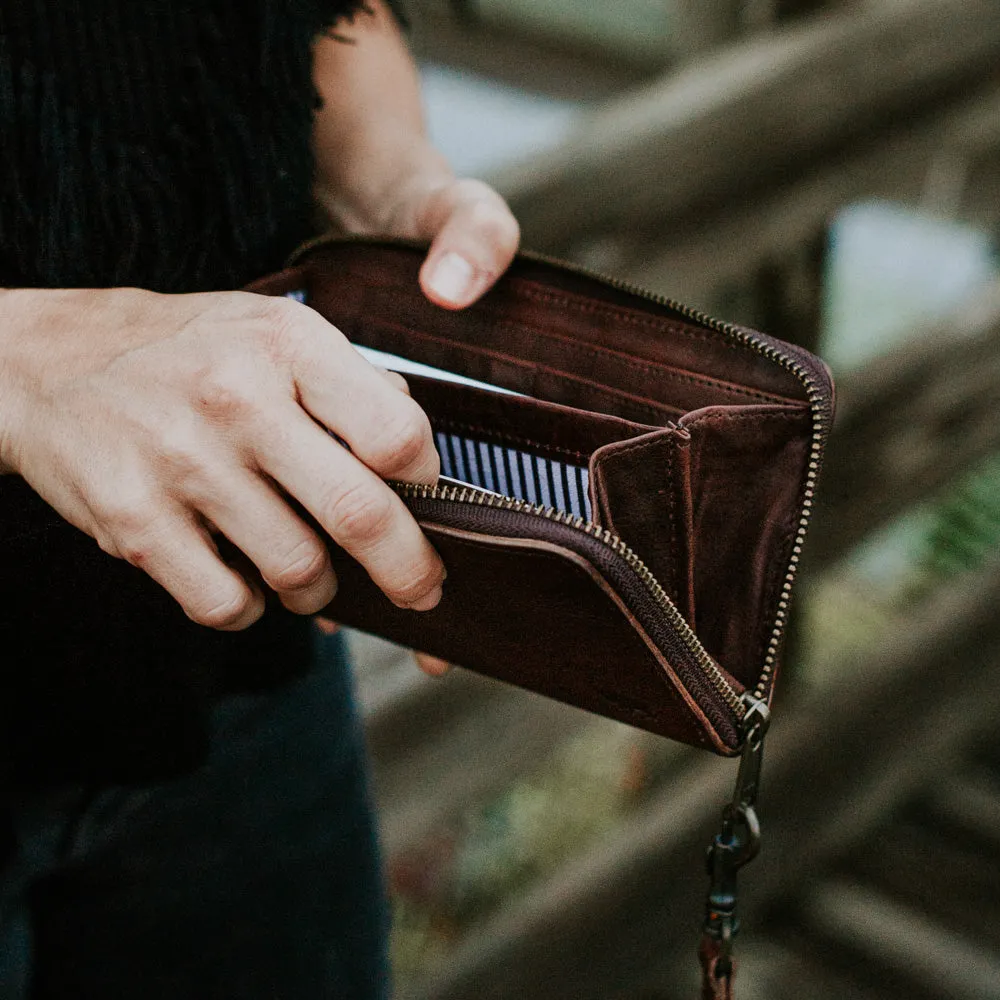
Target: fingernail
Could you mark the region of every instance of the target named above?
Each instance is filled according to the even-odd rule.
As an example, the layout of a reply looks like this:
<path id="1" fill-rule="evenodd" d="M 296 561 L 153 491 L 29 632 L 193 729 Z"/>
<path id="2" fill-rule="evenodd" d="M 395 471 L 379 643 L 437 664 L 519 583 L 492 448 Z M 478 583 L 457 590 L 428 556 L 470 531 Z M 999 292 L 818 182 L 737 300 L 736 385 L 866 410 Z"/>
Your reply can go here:
<path id="1" fill-rule="evenodd" d="M 457 253 L 449 252 L 442 257 L 432 271 L 429 280 L 430 289 L 437 298 L 456 304 L 464 303 L 471 296 L 474 274 L 474 269 L 468 261 Z"/>
<path id="2" fill-rule="evenodd" d="M 422 611 L 428 611 L 434 608 L 440 602 L 443 592 L 442 587 L 439 585 L 419 600 L 408 606 L 411 610 Z"/>

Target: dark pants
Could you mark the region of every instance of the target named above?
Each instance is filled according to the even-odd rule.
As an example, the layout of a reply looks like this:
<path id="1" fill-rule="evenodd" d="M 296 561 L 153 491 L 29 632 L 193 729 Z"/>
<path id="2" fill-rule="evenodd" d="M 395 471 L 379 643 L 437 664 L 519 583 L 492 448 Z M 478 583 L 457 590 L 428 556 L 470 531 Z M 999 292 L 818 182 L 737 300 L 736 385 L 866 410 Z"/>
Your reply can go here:
<path id="1" fill-rule="evenodd" d="M 142 789 L 75 789 L 20 804 L 15 814 L 19 851 L 0 877 L 0 1000 L 91 998 L 270 1000 L 383 1000 L 388 994 L 385 954 L 387 917 L 367 788 L 363 748 L 341 643 L 323 639 L 322 664 L 305 678 L 276 692 L 230 699 L 217 710 L 212 754 L 207 764 L 191 777 Z"/>

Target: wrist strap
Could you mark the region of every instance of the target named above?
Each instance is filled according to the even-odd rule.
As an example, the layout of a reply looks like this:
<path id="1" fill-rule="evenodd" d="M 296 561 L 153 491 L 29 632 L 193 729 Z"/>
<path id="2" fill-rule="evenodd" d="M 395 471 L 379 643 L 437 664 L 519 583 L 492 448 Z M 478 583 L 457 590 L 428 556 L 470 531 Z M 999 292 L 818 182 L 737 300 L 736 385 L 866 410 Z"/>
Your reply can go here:
<path id="1" fill-rule="evenodd" d="M 764 702 L 746 697 L 747 712 L 743 722 L 743 749 L 733 799 L 724 807 L 721 828 L 708 850 L 707 865 L 710 883 L 706 903 L 706 913 L 699 955 L 702 968 L 702 1000 L 734 1000 L 735 965 L 732 955 L 733 943 L 739 928 L 737 916 L 737 872 L 757 855 L 760 844 L 760 829 L 755 810 L 763 753 L 763 742 L 769 723 L 769 712 Z"/>

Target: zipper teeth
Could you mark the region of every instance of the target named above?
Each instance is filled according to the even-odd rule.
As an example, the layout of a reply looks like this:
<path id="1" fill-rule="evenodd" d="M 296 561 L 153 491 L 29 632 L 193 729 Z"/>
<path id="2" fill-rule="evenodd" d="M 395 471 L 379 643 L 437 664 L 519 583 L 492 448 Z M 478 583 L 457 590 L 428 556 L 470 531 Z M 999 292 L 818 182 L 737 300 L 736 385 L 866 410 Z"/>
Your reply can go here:
<path id="1" fill-rule="evenodd" d="M 620 537 L 593 522 L 558 509 L 464 486 L 435 486 L 397 482 L 392 482 L 392 487 L 405 498 L 467 503 L 537 516 L 582 531 L 614 551 L 636 574 L 665 614 L 684 644 L 693 655 L 704 674 L 737 717 L 741 719 L 746 715 L 746 705 L 715 663 L 662 586 L 642 560 Z"/>
<path id="2" fill-rule="evenodd" d="M 791 554 L 779 596 L 776 617 L 766 649 L 760 677 L 752 695 L 759 700 L 766 701 L 773 678 L 779 647 L 787 627 L 792 591 L 800 565 L 802 548 L 814 507 L 816 487 L 821 468 L 823 448 L 829 429 L 828 403 L 820 386 L 800 361 L 769 344 L 761 343 L 752 332 L 730 323 L 717 320 L 699 311 L 667 297 L 652 293 L 623 281 L 570 264 L 568 269 L 602 282 L 616 289 L 656 303 L 738 341 L 792 373 L 803 385 L 810 407 L 813 423 L 809 456 L 800 512 Z M 549 263 L 568 265 L 550 259 Z"/>

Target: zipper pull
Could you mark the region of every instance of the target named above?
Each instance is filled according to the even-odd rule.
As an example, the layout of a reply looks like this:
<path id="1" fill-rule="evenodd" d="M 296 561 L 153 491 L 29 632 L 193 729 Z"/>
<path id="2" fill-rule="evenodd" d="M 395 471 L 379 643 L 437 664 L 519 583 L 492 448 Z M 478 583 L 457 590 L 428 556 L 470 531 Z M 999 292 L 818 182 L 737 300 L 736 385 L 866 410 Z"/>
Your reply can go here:
<path id="1" fill-rule="evenodd" d="M 770 724 L 770 714 L 767 705 L 762 701 L 746 693 L 742 698 L 748 709 L 742 724 L 743 744 L 736 785 L 730 807 L 737 811 L 741 806 L 753 808 L 757 800 L 762 766 L 764 738 Z"/>
<path id="2" fill-rule="evenodd" d="M 737 887 L 737 874 L 740 868 L 754 859 L 760 849 L 760 828 L 755 809 L 759 786 L 763 755 L 763 742 L 770 720 L 769 711 L 765 703 L 747 694 L 743 699 L 748 709 L 743 721 L 743 745 L 733 798 L 723 809 L 722 825 L 707 852 L 707 866 L 710 884 L 706 902 L 704 938 L 715 956 L 711 972 L 718 979 L 728 979 L 733 972 L 732 950 L 734 940 L 739 930 L 739 921 L 736 914 L 738 896 Z"/>

